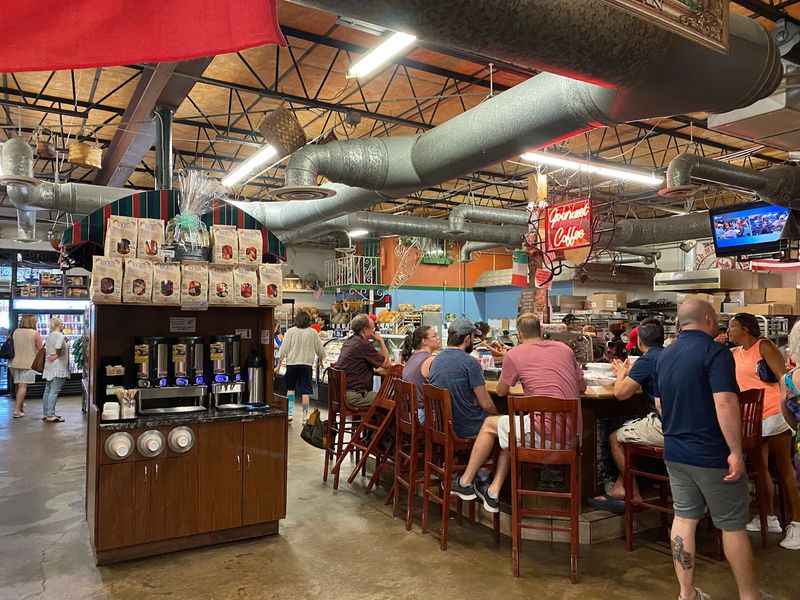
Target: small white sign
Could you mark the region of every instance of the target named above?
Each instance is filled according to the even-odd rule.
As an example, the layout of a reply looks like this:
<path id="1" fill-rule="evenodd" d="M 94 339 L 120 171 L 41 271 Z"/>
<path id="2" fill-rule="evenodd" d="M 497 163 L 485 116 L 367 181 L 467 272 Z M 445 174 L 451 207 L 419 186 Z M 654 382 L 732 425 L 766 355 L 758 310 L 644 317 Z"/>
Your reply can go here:
<path id="1" fill-rule="evenodd" d="M 251 329 L 236 329 L 235 332 L 236 335 L 239 335 L 242 340 L 248 340 L 252 338 L 251 331 Z"/>
<path id="2" fill-rule="evenodd" d="M 264 345 L 269 345 L 270 343 L 270 331 L 268 330 L 262 329 L 260 339 L 261 337 L 261 344 Z"/>
<path id="3" fill-rule="evenodd" d="M 196 333 L 196 317 L 170 317 L 170 333 Z"/>
<path id="4" fill-rule="evenodd" d="M 158 251 L 158 257 L 169 261 L 175 259 L 175 250 L 171 248 L 167 248 L 161 247 Z"/>

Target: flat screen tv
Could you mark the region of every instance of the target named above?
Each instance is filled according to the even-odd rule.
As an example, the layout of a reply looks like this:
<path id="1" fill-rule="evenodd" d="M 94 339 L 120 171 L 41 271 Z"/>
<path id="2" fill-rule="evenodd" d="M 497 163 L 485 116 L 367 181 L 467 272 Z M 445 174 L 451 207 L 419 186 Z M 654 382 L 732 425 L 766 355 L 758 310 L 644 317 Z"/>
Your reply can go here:
<path id="1" fill-rule="evenodd" d="M 764 254 L 780 251 L 783 232 L 792 210 L 763 202 L 711 210 L 710 212 L 711 228 L 717 257 Z"/>

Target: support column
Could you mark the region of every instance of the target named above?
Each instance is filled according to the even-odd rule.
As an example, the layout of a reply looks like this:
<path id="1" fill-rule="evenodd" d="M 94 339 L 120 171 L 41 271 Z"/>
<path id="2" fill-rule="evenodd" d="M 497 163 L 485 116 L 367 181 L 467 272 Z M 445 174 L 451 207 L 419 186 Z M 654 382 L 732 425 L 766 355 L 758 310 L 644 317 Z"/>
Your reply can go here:
<path id="1" fill-rule="evenodd" d="M 160 106 L 155 109 L 156 133 L 156 165 L 155 190 L 172 189 L 173 162 L 172 143 L 172 125 L 174 110 L 172 107 L 164 106 Z"/>

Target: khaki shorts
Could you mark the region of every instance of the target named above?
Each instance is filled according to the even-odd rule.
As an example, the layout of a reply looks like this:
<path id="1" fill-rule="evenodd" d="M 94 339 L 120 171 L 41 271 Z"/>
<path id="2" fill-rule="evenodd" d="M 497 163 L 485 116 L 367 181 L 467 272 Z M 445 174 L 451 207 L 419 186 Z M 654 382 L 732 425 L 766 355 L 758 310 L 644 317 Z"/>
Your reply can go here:
<path id="1" fill-rule="evenodd" d="M 376 391 L 362 392 L 348 390 L 346 394 L 348 404 L 354 408 L 365 408 L 372 405 L 377 395 Z"/>
<path id="2" fill-rule="evenodd" d="M 638 443 L 662 447 L 664 446 L 664 438 L 660 416 L 653 412 L 642 418 L 632 420 L 627 422 L 616 431 L 617 439 L 620 443 Z"/>

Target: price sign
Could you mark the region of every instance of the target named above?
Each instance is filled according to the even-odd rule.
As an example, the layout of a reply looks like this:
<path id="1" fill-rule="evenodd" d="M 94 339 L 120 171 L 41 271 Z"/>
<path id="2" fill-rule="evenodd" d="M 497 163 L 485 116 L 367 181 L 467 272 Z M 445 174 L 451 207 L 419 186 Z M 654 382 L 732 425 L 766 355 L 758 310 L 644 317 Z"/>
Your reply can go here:
<path id="1" fill-rule="evenodd" d="M 196 333 L 196 323 L 197 319 L 194 317 L 170 317 L 170 333 Z"/>
<path id="2" fill-rule="evenodd" d="M 568 250 L 584 247 L 591 245 L 591 200 L 587 198 L 566 204 L 551 206 L 546 209 L 545 233 L 546 245 L 546 250 L 550 252 Z"/>

